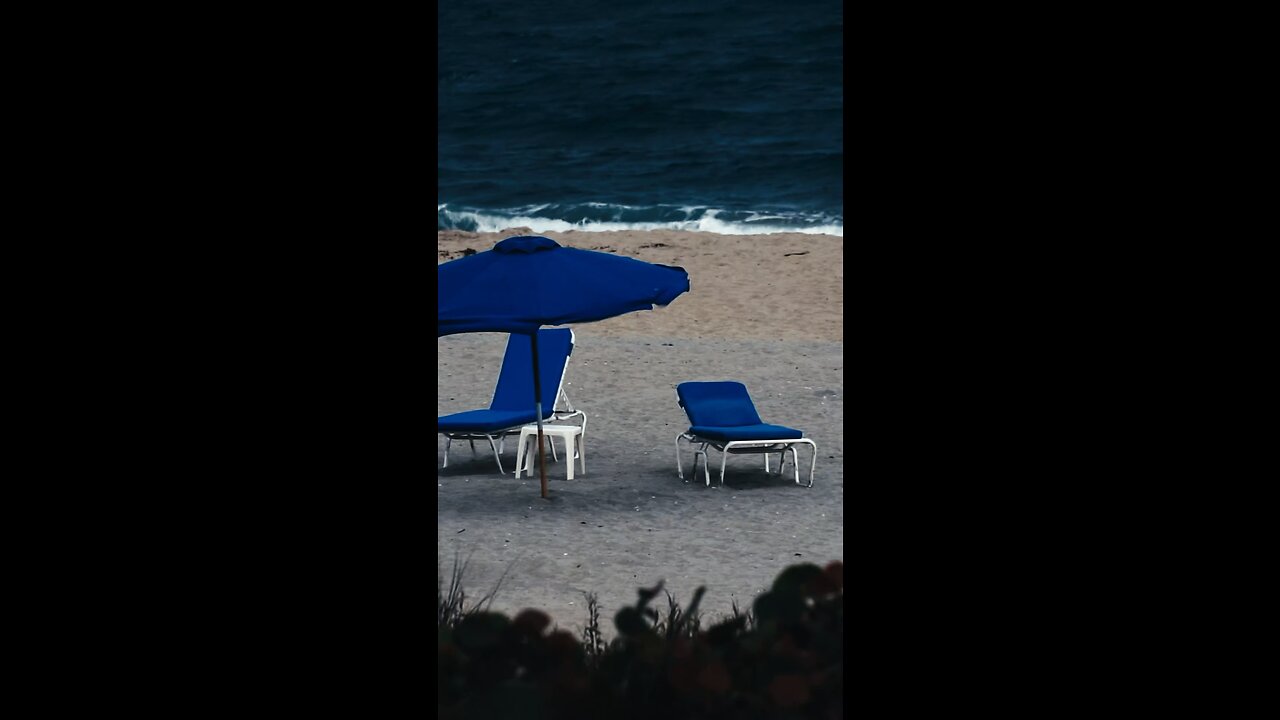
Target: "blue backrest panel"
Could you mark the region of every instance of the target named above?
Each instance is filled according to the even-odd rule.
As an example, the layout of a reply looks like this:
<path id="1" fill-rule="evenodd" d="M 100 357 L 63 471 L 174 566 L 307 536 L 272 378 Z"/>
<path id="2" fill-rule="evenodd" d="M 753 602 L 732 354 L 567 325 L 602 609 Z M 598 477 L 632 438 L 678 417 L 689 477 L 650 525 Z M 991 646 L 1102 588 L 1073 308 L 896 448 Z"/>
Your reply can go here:
<path id="1" fill-rule="evenodd" d="M 496 410 L 528 410 L 533 408 L 534 402 L 531 338 L 527 335 L 514 333 L 510 335 L 493 400 L 489 409 Z M 567 328 L 538 329 L 539 370 L 541 378 L 540 384 L 544 418 L 551 416 L 566 364 L 572 352 L 572 330 Z"/>
<path id="2" fill-rule="evenodd" d="M 761 424 L 761 420 L 745 387 L 742 383 L 731 381 L 718 381 L 716 382 L 687 382 L 677 385 L 677 393 L 688 415 L 692 425 L 703 426 L 732 427 Z"/>

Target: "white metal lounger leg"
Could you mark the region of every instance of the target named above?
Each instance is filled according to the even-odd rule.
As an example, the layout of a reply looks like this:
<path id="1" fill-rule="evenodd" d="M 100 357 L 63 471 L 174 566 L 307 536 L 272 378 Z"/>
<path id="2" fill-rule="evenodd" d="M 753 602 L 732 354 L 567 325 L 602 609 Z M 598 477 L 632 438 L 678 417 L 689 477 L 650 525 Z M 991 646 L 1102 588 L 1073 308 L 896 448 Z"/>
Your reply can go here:
<path id="1" fill-rule="evenodd" d="M 527 452 L 526 447 L 527 443 L 523 441 L 523 434 L 521 440 L 517 444 L 517 450 L 514 473 L 517 480 L 526 469 L 526 461 L 525 457 Z M 533 476 L 532 471 L 529 476 Z"/>
<path id="2" fill-rule="evenodd" d="M 499 468 L 500 474 L 505 474 L 505 470 L 503 469 L 499 452 L 494 437 L 490 435 L 486 435 L 494 452 L 497 463 Z"/>
<path id="3" fill-rule="evenodd" d="M 684 437 L 683 433 L 677 435 L 674 442 L 675 444 L 675 451 L 677 466 L 678 477 L 683 480 L 684 479 L 680 453 L 680 440 Z"/>
<path id="4" fill-rule="evenodd" d="M 682 466 L 680 441 L 685 440 L 695 445 L 694 465 L 691 472 L 691 478 L 696 476 L 699 451 L 696 446 L 696 442 L 693 437 L 686 433 L 681 433 L 675 437 L 675 445 L 678 475 L 682 480 L 689 481 L 684 477 Z M 701 450 L 705 451 L 707 444 L 703 444 Z M 705 452 L 703 456 L 705 461 Z"/>
<path id="5" fill-rule="evenodd" d="M 722 454 L 722 459 L 720 475 L 721 486 L 723 488 L 726 471 L 727 458 L 734 446 L 739 445 L 751 445 L 752 443 L 748 441 L 730 441 L 725 443 L 722 447 L 718 447 Z M 767 469 L 768 453 L 765 453 L 766 470 Z"/>
<path id="6" fill-rule="evenodd" d="M 448 455 L 452 440 L 452 437 L 446 435 L 446 443 L 442 468 L 447 468 L 448 460 Z"/>
<path id="7" fill-rule="evenodd" d="M 784 470 L 786 448 L 784 447 L 779 457 L 777 474 L 781 475 Z M 762 455 L 764 455 L 765 472 L 771 472 L 770 467 L 770 459 L 771 453 L 767 452 Z"/>
<path id="8" fill-rule="evenodd" d="M 783 447 L 779 453 L 778 468 L 775 474 L 781 475 L 784 471 L 784 467 L 787 447 Z M 765 460 L 765 471 L 770 473 L 770 460 L 772 453 L 770 452 L 763 453 Z"/>
<path id="9" fill-rule="evenodd" d="M 796 485 L 800 484 L 798 465 L 798 453 L 795 449 L 795 445 L 803 443 L 809 445 L 811 449 L 811 465 L 809 481 L 806 487 L 812 488 L 814 480 L 814 471 L 816 468 L 816 445 L 812 440 L 806 439 L 796 441 L 792 446 L 793 452 L 793 460 L 796 466 Z"/>
<path id="10" fill-rule="evenodd" d="M 700 447 L 695 447 L 694 460 L 693 466 L 691 472 L 691 478 L 696 477 L 699 458 L 702 458 L 706 486 L 710 487 L 709 458 L 706 452 L 709 443 L 703 442 Z M 687 440 L 697 445 L 697 441 L 693 437 L 686 433 L 682 433 L 675 438 L 675 445 L 678 475 L 683 481 L 684 479 L 680 454 L 680 440 Z"/>

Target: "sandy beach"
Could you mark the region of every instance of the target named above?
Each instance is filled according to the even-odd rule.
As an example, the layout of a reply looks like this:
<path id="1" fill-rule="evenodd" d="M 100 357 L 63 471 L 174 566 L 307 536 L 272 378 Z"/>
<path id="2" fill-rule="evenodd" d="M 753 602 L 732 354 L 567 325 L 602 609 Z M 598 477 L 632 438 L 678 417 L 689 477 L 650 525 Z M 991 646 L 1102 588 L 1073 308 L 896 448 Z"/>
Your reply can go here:
<path id="1" fill-rule="evenodd" d="M 576 232 L 538 233 L 570 247 L 607 251 L 687 269 L 691 289 L 668 306 L 573 327 L 577 342 L 566 372 L 566 390 L 573 404 L 587 414 L 586 474 L 565 480 L 565 455 L 548 465 L 549 499 L 540 498 L 538 477 L 514 479 L 515 441 L 508 441 L 502 458 L 508 474 L 499 475 L 488 443 L 454 442 L 447 468 L 442 468 L 446 440 L 437 434 L 438 569 L 447 583 L 455 559 L 467 563 L 463 583 L 470 599 L 498 588 L 491 608 L 511 615 L 528 606 L 549 612 L 557 625 L 578 635 L 587 620 L 585 592 L 599 596 L 602 631 L 612 638 L 614 613 L 636 600 L 636 589 L 662 582 L 683 607 L 699 585 L 707 586 L 701 609 L 705 624 L 730 613 L 734 603 L 744 610 L 781 570 L 792 563 L 843 561 L 843 237 L 799 234 L 740 236 L 670 231 Z M 796 486 L 790 475 L 765 474 L 759 455 L 729 456 L 726 487 L 719 484 L 720 454 L 712 449 L 712 488 L 691 477 L 692 450 L 685 444 L 685 482 L 676 476 L 674 438 L 689 425 L 676 400 L 675 385 L 688 380 L 737 380 L 747 385 L 763 421 L 802 429 L 818 446 L 814 487 Z M 487 407 L 501 363 L 507 336 L 484 332 L 438 338 L 438 415 Z M 499 233 L 438 232 L 438 263 L 490 248 L 499 240 L 528 230 L 514 229 Z M 801 448 L 802 478 L 808 478 L 809 452 Z"/>

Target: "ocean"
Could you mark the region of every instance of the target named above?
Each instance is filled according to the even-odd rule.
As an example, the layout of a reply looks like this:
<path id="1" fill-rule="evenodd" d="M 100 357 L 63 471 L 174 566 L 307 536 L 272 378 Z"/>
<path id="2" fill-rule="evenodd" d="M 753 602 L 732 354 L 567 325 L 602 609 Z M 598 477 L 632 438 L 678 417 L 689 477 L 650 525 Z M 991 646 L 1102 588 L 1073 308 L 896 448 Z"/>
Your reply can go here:
<path id="1" fill-rule="evenodd" d="M 590 2 L 583 0 L 440 0 L 438 7 L 438 228 L 490 232 L 523 225 L 537 232 L 572 230 L 671 229 L 740 234 L 783 232 L 843 234 L 843 9 L 839 0 L 718 0 Z"/>

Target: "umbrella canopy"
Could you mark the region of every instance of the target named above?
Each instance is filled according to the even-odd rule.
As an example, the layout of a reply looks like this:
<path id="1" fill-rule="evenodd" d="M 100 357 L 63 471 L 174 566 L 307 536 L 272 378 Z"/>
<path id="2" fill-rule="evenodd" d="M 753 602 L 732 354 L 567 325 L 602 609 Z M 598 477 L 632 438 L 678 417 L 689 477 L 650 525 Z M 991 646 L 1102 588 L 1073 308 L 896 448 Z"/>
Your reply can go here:
<path id="1" fill-rule="evenodd" d="M 685 269 L 646 262 L 637 259 L 594 251 L 562 247 L 551 239 L 539 236 L 516 236 L 498 242 L 492 249 L 438 265 L 438 336 L 470 332 L 501 332 L 533 334 L 539 326 L 592 322 L 669 303 L 690 287 Z"/>
<path id="2" fill-rule="evenodd" d="M 529 334 L 532 339 L 532 373 L 538 377 L 537 329 L 541 326 L 591 322 L 667 304 L 690 288 L 686 270 L 602 252 L 563 247 L 549 238 L 538 236 L 516 236 L 499 241 L 492 249 L 438 265 L 438 336 L 471 332 L 499 332 Z M 539 384 L 534 382 L 542 496 L 547 497 L 545 457 Z"/>

